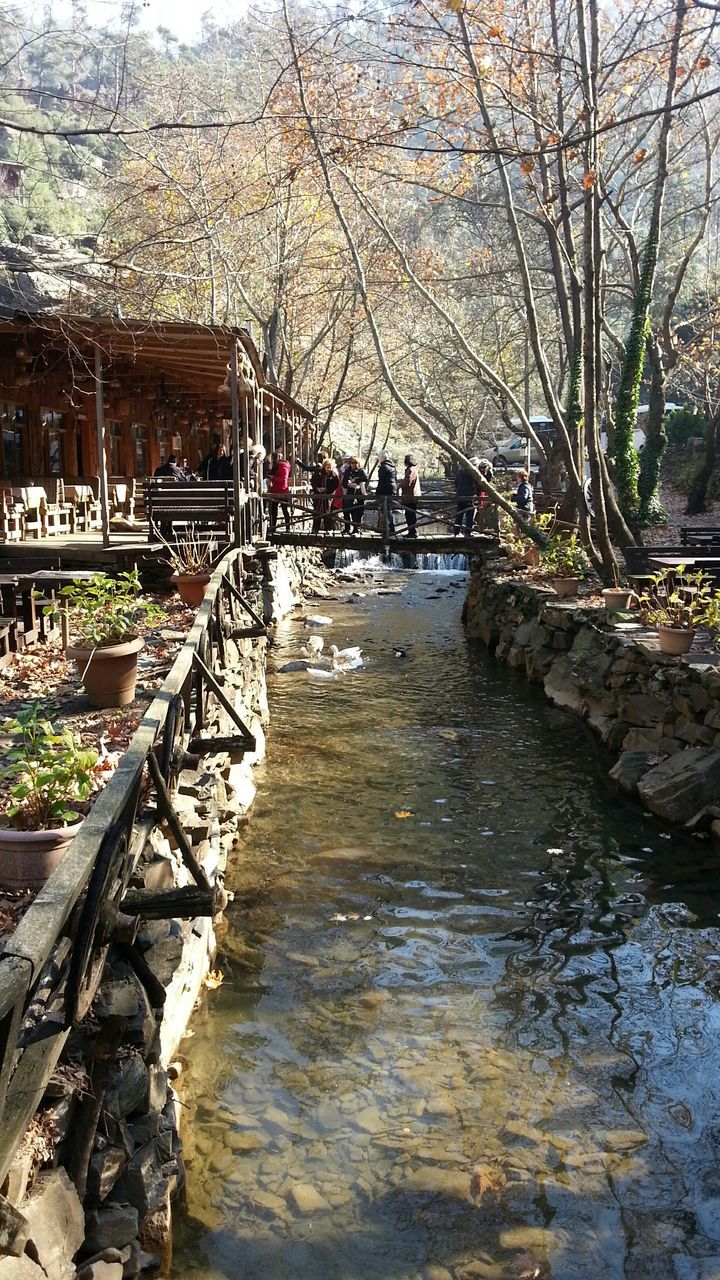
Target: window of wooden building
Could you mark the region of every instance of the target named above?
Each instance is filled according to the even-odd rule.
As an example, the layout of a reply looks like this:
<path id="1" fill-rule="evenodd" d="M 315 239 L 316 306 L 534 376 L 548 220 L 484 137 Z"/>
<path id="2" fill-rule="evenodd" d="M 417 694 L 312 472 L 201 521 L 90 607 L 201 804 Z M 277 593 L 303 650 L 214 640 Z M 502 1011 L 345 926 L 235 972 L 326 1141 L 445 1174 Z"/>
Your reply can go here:
<path id="1" fill-rule="evenodd" d="M 26 411 L 24 407 L 11 403 L 0 403 L 0 421 L 2 433 L 2 450 L 1 463 L 3 476 L 8 477 L 23 475 L 23 449 L 22 428 L 26 422 Z"/>
<path id="2" fill-rule="evenodd" d="M 115 476 L 119 476 L 123 474 L 121 469 L 120 454 L 120 444 L 122 437 L 122 423 L 118 420 L 110 420 L 106 425 L 108 448 L 108 462 L 110 475 Z"/>
<path id="3" fill-rule="evenodd" d="M 147 474 L 146 443 L 146 427 L 141 424 L 132 424 L 131 431 L 134 447 L 135 472 L 134 473 L 136 478 L 144 478 Z"/>
<path id="4" fill-rule="evenodd" d="M 65 474 L 64 441 L 65 418 L 63 413 L 47 408 L 41 408 L 40 417 L 46 440 L 45 449 L 45 460 L 50 475 L 59 476 Z"/>

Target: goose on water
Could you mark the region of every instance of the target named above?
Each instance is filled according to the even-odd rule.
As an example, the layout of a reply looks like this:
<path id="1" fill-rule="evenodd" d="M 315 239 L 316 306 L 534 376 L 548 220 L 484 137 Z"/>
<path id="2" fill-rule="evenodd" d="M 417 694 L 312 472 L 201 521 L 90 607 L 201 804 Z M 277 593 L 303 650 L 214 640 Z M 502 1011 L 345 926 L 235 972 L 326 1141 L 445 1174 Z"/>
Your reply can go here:
<path id="1" fill-rule="evenodd" d="M 322 636 L 309 636 L 306 642 L 301 648 L 302 653 L 309 657 L 317 657 L 322 653 L 324 646 L 324 641 Z"/>
<path id="2" fill-rule="evenodd" d="M 360 646 L 349 647 L 340 651 L 336 645 L 331 645 L 329 649 L 330 658 L 334 669 L 339 669 L 350 670 L 359 667 L 363 665 L 362 652 Z"/>

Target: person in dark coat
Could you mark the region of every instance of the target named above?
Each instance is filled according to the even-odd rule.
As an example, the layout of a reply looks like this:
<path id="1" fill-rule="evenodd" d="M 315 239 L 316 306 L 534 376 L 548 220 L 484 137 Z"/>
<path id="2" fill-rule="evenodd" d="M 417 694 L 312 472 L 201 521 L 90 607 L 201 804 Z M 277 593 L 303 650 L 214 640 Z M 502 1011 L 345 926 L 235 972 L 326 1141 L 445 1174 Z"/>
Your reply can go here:
<path id="1" fill-rule="evenodd" d="M 379 462 L 376 494 L 382 514 L 384 528 L 390 537 L 395 537 L 395 530 L 393 512 L 393 501 L 396 497 L 398 491 L 397 474 L 395 465 L 385 452 L 380 452 L 377 457 Z"/>
<path id="2" fill-rule="evenodd" d="M 198 468 L 198 474 L 202 479 L 210 481 L 217 480 L 232 480 L 232 463 L 228 457 L 224 445 L 218 441 L 213 447 L 210 453 L 203 459 Z"/>
<path id="3" fill-rule="evenodd" d="M 534 497 L 533 490 L 529 482 L 529 473 L 524 469 L 517 472 L 518 486 L 515 494 L 513 500 L 519 511 L 528 516 L 532 514 L 534 509 Z"/>
<path id="4" fill-rule="evenodd" d="M 474 505 L 478 490 L 477 483 L 468 469 L 461 465 L 455 474 L 454 483 L 456 498 L 456 511 L 454 523 L 454 536 L 459 536 L 463 533 L 468 538 L 471 534 L 474 517 Z"/>
<path id="5" fill-rule="evenodd" d="M 364 513 L 366 489 L 368 477 L 365 471 L 360 465 L 357 457 L 351 456 L 344 473 L 342 482 L 344 491 L 343 505 L 344 521 L 344 533 L 350 533 L 350 524 L 355 534 L 359 533 Z"/>
<path id="6" fill-rule="evenodd" d="M 171 479 L 176 482 L 185 481 L 186 477 L 178 463 L 176 454 L 171 453 L 166 462 L 157 467 L 154 472 L 154 477 Z"/>
<path id="7" fill-rule="evenodd" d="M 294 461 L 303 473 L 309 474 L 309 480 L 312 497 L 313 516 L 312 529 L 313 534 L 319 533 L 324 521 L 325 512 L 326 476 L 323 465 L 328 456 L 327 451 L 321 450 L 317 455 L 315 463 L 304 463 L 297 454 Z"/>

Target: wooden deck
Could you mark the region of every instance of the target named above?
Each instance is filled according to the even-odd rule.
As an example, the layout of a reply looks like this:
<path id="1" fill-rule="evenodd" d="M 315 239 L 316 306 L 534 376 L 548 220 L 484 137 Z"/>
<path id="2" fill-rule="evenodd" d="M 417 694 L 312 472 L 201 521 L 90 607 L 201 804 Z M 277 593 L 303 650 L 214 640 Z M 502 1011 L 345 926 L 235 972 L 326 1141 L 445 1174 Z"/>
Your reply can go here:
<path id="1" fill-rule="evenodd" d="M 101 531 L 79 532 L 40 539 L 29 539 L 0 543 L 0 570 L 7 572 L 11 567 L 14 571 L 23 572 L 39 569 L 68 568 L 76 567 L 104 569 L 130 569 L 147 559 L 158 555 L 162 550 L 162 544 L 148 542 L 147 525 L 139 524 L 136 533 L 122 532 L 110 533 L 110 547 L 103 547 Z"/>

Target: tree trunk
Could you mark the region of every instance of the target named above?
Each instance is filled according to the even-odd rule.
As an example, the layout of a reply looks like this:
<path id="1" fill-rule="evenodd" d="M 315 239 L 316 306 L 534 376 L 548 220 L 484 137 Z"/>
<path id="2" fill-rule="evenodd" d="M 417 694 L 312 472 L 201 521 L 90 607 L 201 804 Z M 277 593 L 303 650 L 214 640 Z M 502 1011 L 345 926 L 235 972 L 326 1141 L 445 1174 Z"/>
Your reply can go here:
<path id="1" fill-rule="evenodd" d="M 703 462 L 692 482 L 685 511 L 685 515 L 694 515 L 706 511 L 707 488 L 717 462 L 717 433 L 720 426 L 720 407 L 713 416 L 708 418 L 705 433 L 705 454 Z"/>
<path id="2" fill-rule="evenodd" d="M 646 348 L 651 371 L 651 381 L 645 443 L 640 456 L 640 471 L 638 485 L 640 504 L 640 520 L 642 525 L 661 523 L 668 517 L 659 500 L 659 486 L 661 463 L 668 442 L 664 426 L 665 400 L 665 375 L 659 343 L 654 335 L 648 334 Z"/>

